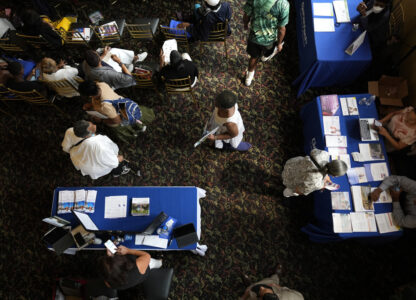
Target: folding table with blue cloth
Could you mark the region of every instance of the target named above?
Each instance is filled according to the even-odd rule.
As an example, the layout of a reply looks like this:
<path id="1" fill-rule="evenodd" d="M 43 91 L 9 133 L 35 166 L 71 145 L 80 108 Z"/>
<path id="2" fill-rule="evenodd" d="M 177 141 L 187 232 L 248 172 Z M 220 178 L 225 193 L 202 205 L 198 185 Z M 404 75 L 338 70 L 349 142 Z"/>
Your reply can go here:
<path id="1" fill-rule="evenodd" d="M 303 227 L 302 231 L 308 235 L 311 241 L 325 243 L 353 239 L 368 243 L 386 243 L 397 239 L 401 237 L 404 232 L 400 231 L 387 233 L 371 232 L 335 233 L 334 234 L 332 212 L 345 213 L 349 211 L 333 210 L 331 202 L 331 193 L 329 190 L 317 191 L 313 193 L 314 203 L 314 209 L 313 214 L 315 218 L 314 222 Z M 329 150 L 326 146 L 324 130 L 323 119 L 320 97 L 318 97 L 303 107 L 300 114 L 303 121 L 304 145 L 305 153 L 309 154 L 313 147 L 324 150 Z M 341 135 L 347 136 L 347 153 L 359 152 L 359 143 L 362 143 L 361 138 L 358 118 L 372 118 L 379 119 L 374 101 L 371 105 L 359 104 L 358 105 L 359 116 L 344 116 L 339 112 Z M 330 179 L 341 186 L 337 191 L 348 192 L 351 206 L 351 211 L 353 211 L 351 188 L 347 175 Z M 373 205 L 375 214 L 392 212 L 392 203 L 378 203 Z M 358 103 L 360 99 L 371 96 L 368 94 L 357 94 L 355 95 L 338 95 L 338 102 L 340 98 L 355 97 Z M 387 155 L 382 138 L 376 142 L 380 144 L 388 167 Z M 373 181 L 368 183 L 356 184 L 374 187 L 378 187 L 382 181 Z M 356 162 L 351 158 L 351 167 L 362 167 L 364 162 Z M 341 112 L 341 104 L 339 109 Z"/>
<path id="2" fill-rule="evenodd" d="M 297 95 L 298 97 L 311 87 L 344 86 L 354 82 L 369 66 L 372 60 L 372 56 L 369 41 L 367 36 L 362 44 L 353 55 L 346 54 L 345 51 L 352 42 L 362 33 L 360 29 L 353 31 L 353 22 L 358 22 L 359 14 L 355 9 L 361 0 L 348 0 L 348 5 L 349 15 L 352 22 L 347 23 L 336 23 L 335 12 L 332 17 L 314 16 L 313 7 L 313 3 L 332 3 L 332 1 L 324 0 L 296 0 L 296 22 L 298 45 L 300 68 L 300 74 L 293 84 L 299 86 Z M 314 32 L 314 18 L 332 18 L 334 22 L 335 32 Z"/>

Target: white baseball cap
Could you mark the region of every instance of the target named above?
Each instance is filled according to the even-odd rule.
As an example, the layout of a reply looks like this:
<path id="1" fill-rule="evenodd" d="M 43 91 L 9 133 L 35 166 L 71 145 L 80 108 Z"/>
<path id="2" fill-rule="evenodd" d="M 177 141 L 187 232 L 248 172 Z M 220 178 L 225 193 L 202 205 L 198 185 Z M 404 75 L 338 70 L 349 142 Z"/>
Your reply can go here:
<path id="1" fill-rule="evenodd" d="M 215 6 L 219 4 L 218 3 L 221 1 L 219 0 L 205 0 L 206 3 L 211 6 Z"/>

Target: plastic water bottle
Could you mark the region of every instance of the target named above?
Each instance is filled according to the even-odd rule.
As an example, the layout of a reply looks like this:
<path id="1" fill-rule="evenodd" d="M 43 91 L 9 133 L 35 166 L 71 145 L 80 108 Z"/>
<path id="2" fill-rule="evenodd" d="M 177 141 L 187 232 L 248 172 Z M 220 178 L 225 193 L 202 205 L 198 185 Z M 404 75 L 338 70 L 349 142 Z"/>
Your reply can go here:
<path id="1" fill-rule="evenodd" d="M 364 103 L 368 106 L 369 106 L 375 101 L 376 97 L 375 95 L 371 95 L 369 98 L 368 97 Z"/>

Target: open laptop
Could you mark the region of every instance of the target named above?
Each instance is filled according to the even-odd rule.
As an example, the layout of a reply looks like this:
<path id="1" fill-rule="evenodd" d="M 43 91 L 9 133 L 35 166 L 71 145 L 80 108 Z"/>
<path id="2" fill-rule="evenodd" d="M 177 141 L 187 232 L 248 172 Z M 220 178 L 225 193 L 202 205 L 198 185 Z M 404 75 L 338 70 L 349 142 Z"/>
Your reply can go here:
<path id="1" fill-rule="evenodd" d="M 375 119 L 373 118 L 360 118 L 359 120 L 359 124 L 361 139 L 363 141 L 377 141 L 380 139 L 376 130 L 372 128 L 375 121 Z"/>

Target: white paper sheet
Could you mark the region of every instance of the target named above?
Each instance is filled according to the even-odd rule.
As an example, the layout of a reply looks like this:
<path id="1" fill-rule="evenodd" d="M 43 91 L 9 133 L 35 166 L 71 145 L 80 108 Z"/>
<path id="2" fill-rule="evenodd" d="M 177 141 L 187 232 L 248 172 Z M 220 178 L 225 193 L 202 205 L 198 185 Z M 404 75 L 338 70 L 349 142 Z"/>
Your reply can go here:
<path id="1" fill-rule="evenodd" d="M 327 135 L 341 135 L 340 124 L 339 116 L 323 116 L 324 134 Z"/>
<path id="2" fill-rule="evenodd" d="M 332 209 L 335 210 L 350 210 L 350 200 L 349 193 L 347 192 L 331 192 L 331 199 Z"/>
<path id="3" fill-rule="evenodd" d="M 345 51 L 348 55 L 353 55 L 358 49 L 362 44 L 364 42 L 366 33 L 368 31 L 365 31 L 359 35 L 359 37 L 350 44 Z"/>
<path id="4" fill-rule="evenodd" d="M 371 188 L 367 186 L 351 186 L 351 192 L 353 200 L 354 206 L 354 211 L 357 212 L 370 211 L 374 211 L 374 207 L 373 203 L 369 200 L 369 195 L 371 191 Z"/>
<path id="5" fill-rule="evenodd" d="M 356 97 L 348 97 L 347 99 L 346 97 L 347 104 L 349 115 L 359 115 L 358 108 L 357 104 Z"/>
<path id="6" fill-rule="evenodd" d="M 347 98 L 340 98 L 342 112 L 343 116 L 349 116 L 349 112 L 347 102 Z"/>
<path id="7" fill-rule="evenodd" d="M 164 60 L 166 64 L 169 64 L 170 62 L 170 54 L 172 50 L 178 50 L 177 41 L 174 39 L 170 39 L 165 41 L 162 47 L 163 52 L 164 56 Z"/>
<path id="8" fill-rule="evenodd" d="M 350 213 L 353 232 L 377 232 L 377 229 L 375 217 L 373 212 L 353 212 L 351 213 Z"/>
<path id="9" fill-rule="evenodd" d="M 347 176 L 350 184 L 353 184 L 364 183 L 368 182 L 367 175 L 366 177 L 366 172 L 364 167 L 358 167 L 354 168 L 351 168 L 347 170 Z"/>
<path id="10" fill-rule="evenodd" d="M 381 160 L 385 160 L 384 155 L 382 151 L 381 145 L 378 143 L 360 143 L 359 146 L 360 155 L 359 158 L 363 159 L 357 161 L 364 161 Z"/>
<path id="11" fill-rule="evenodd" d="M 383 233 L 395 232 L 400 230 L 400 227 L 396 226 L 393 221 L 392 214 L 393 213 L 384 213 L 382 214 L 376 214 L 375 216 L 377 223 L 378 228 L 380 233 L 382 234 Z"/>
<path id="12" fill-rule="evenodd" d="M 111 196 L 105 197 L 105 211 L 104 218 L 122 218 L 126 217 L 127 207 L 127 196 L 123 195 L 125 196 Z"/>
<path id="13" fill-rule="evenodd" d="M 346 148 L 347 146 L 347 137 L 345 136 L 330 136 L 326 135 L 325 138 L 327 147 L 341 147 Z"/>
<path id="14" fill-rule="evenodd" d="M 143 235 L 137 234 L 135 238 L 135 244 L 138 245 L 143 245 L 166 249 L 168 245 L 168 241 L 170 240 L 164 238 L 160 238 L 159 235 Z"/>
<path id="15" fill-rule="evenodd" d="M 97 193 L 97 190 L 87 190 L 86 203 L 85 208 L 85 212 L 90 213 L 94 213 L 95 211 L 95 205 Z"/>
<path id="16" fill-rule="evenodd" d="M 346 23 L 350 22 L 349 10 L 348 9 L 348 4 L 346 0 L 336 0 L 338 1 L 333 1 L 333 5 L 335 12 L 337 23 Z"/>
<path id="17" fill-rule="evenodd" d="M 62 190 L 60 191 L 59 192 L 58 205 L 57 212 L 58 214 L 69 213 L 70 213 L 74 205 L 75 195 L 74 191 L 70 190 Z"/>
<path id="18" fill-rule="evenodd" d="M 108 117 L 107 116 L 100 113 L 96 111 L 91 111 L 87 110 L 86 113 L 92 116 L 99 117 L 97 118 L 104 119 L 108 119 Z"/>
<path id="19" fill-rule="evenodd" d="M 372 180 L 368 179 L 371 181 L 381 181 L 388 176 L 389 176 L 389 172 L 387 166 L 388 165 L 384 162 L 382 163 L 373 163 L 368 165 L 370 165 L 369 170 L 370 168 Z M 368 168 L 366 163 L 364 166 L 366 169 L 368 175 Z M 371 176 L 366 176 L 369 177 Z"/>
<path id="20" fill-rule="evenodd" d="M 347 148 L 341 147 L 327 147 L 329 155 L 338 155 L 347 154 L 348 152 L 347 153 Z"/>
<path id="21" fill-rule="evenodd" d="M 75 202 L 74 209 L 78 210 L 79 211 L 84 211 L 86 196 L 86 190 L 82 189 L 75 191 Z"/>
<path id="22" fill-rule="evenodd" d="M 332 213 L 333 221 L 333 229 L 335 233 L 351 233 L 352 231 L 351 221 L 350 214 L 344 214 L 336 213 Z"/>
<path id="23" fill-rule="evenodd" d="M 334 15 L 332 3 L 313 3 L 313 10 L 314 16 L 332 16 Z"/>
<path id="24" fill-rule="evenodd" d="M 331 18 L 314 18 L 314 31 L 317 32 L 333 32 L 335 31 L 334 20 Z"/>

